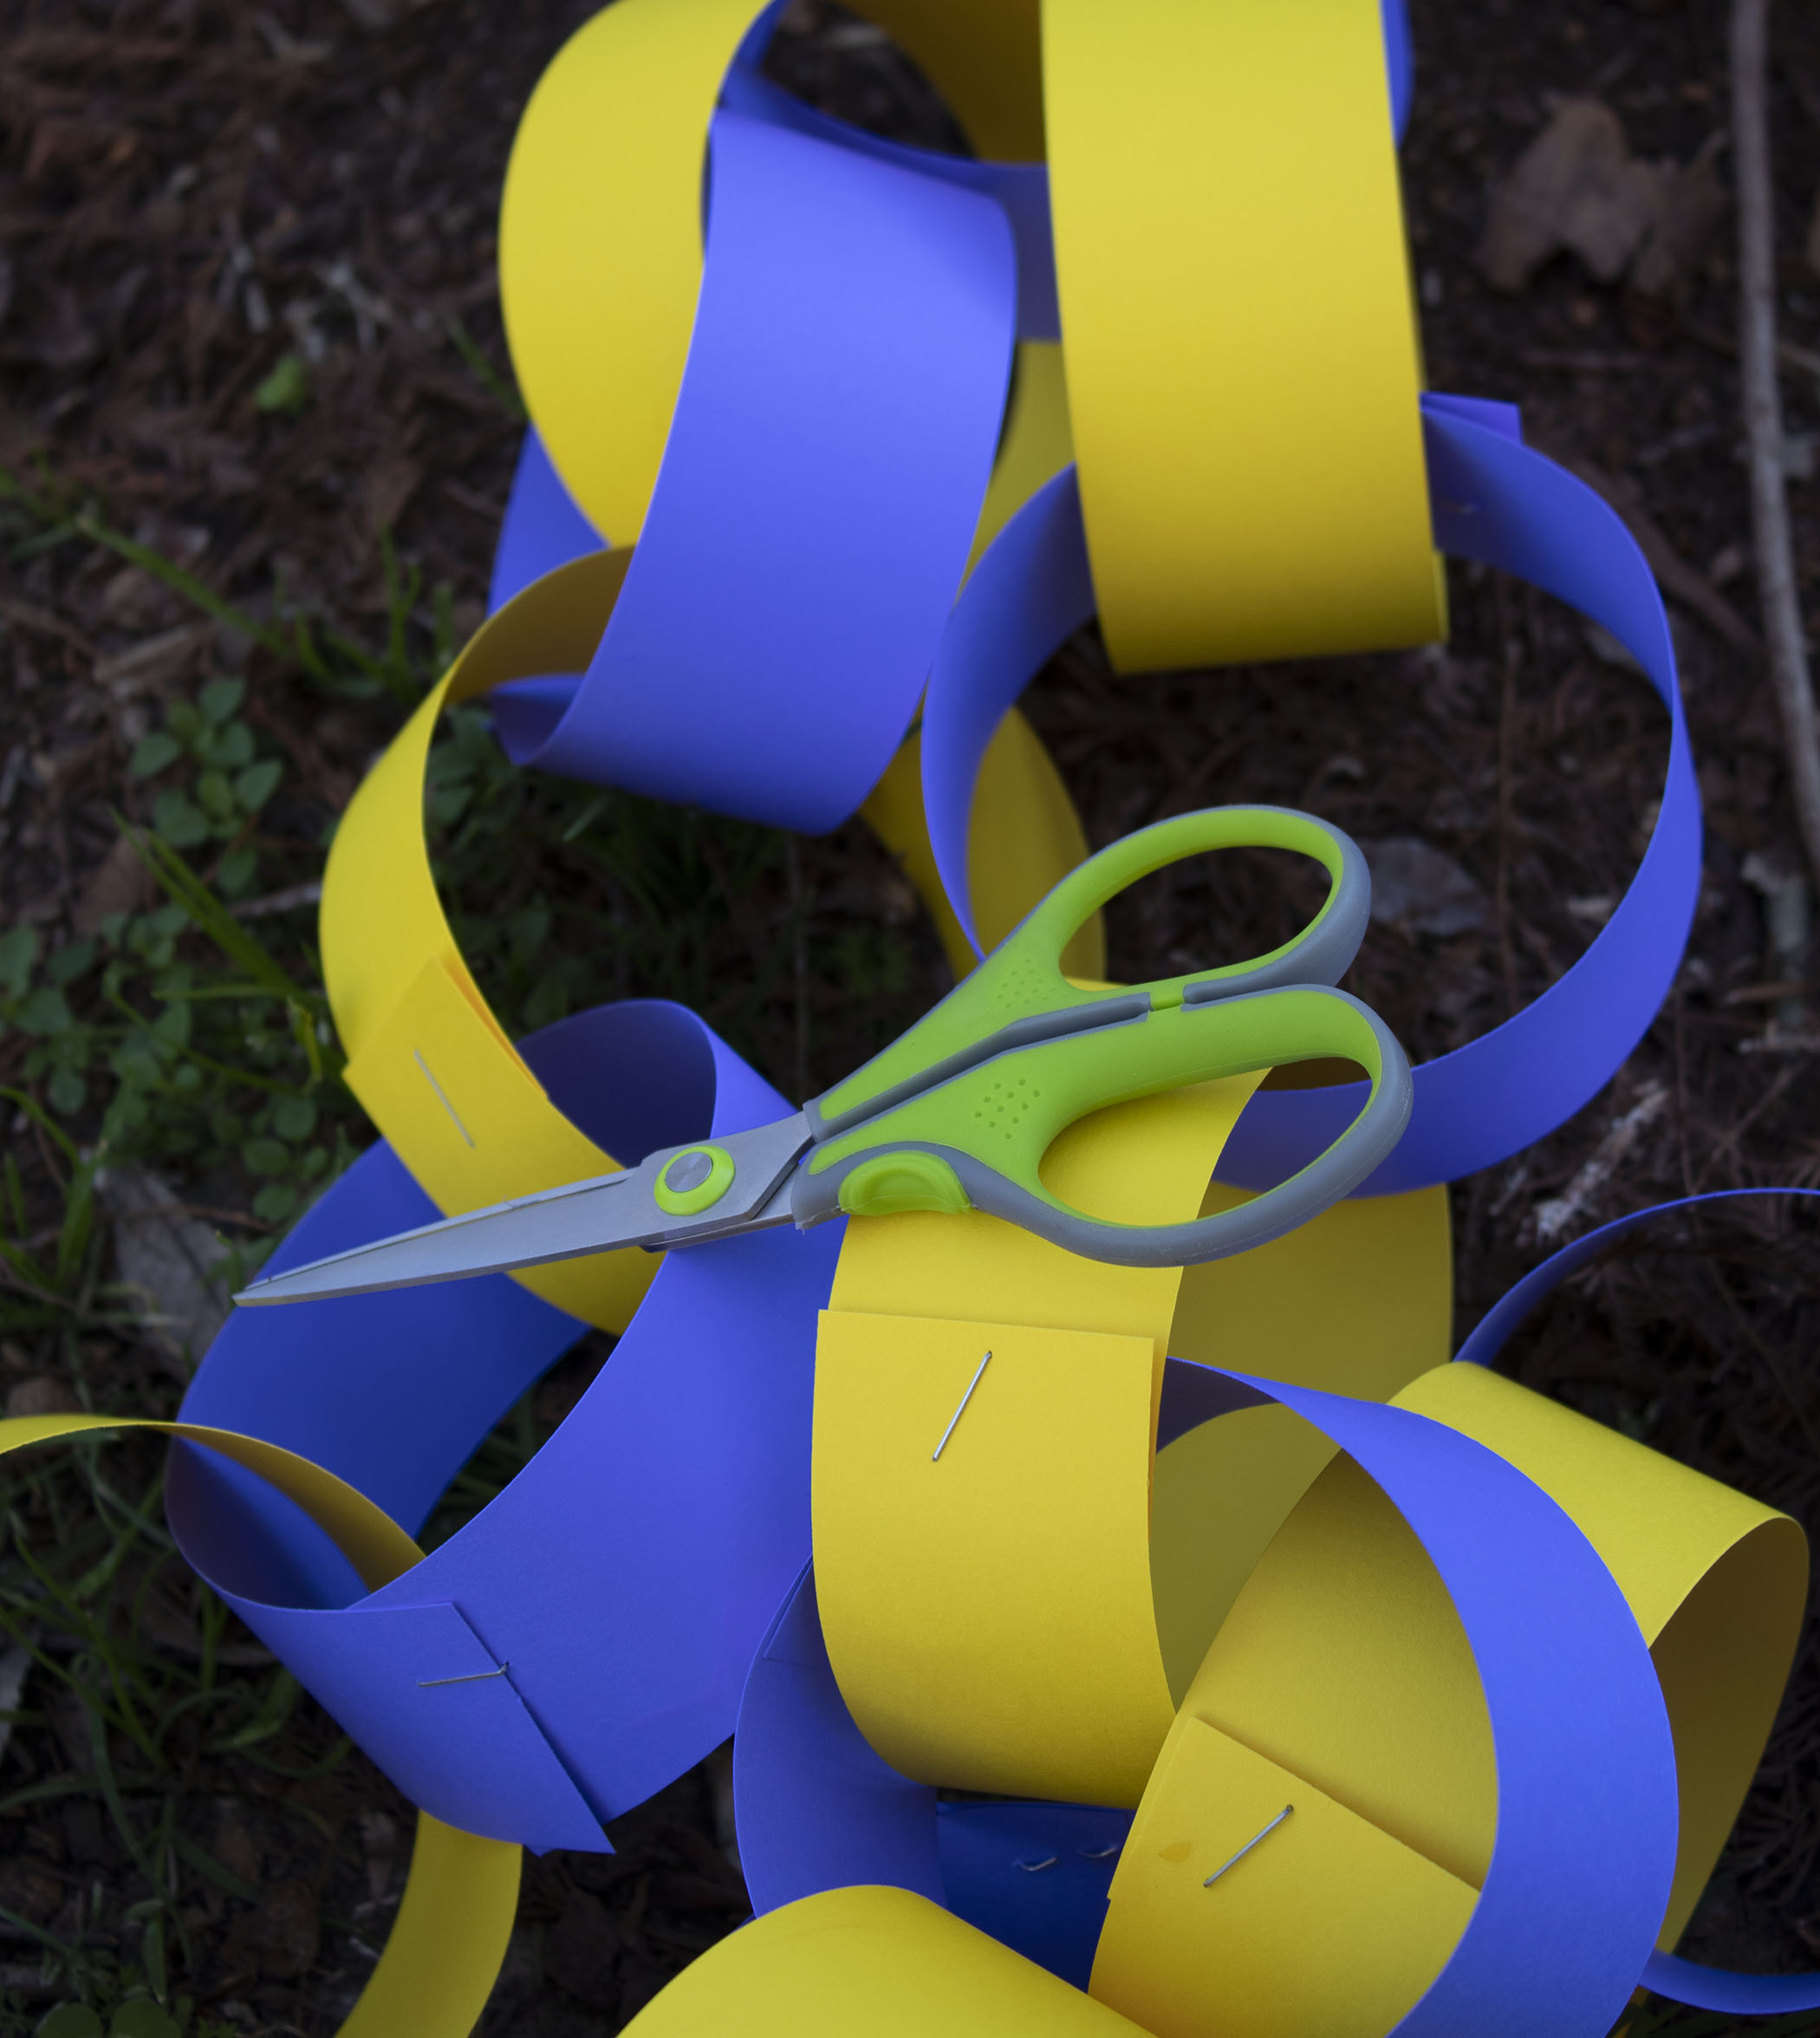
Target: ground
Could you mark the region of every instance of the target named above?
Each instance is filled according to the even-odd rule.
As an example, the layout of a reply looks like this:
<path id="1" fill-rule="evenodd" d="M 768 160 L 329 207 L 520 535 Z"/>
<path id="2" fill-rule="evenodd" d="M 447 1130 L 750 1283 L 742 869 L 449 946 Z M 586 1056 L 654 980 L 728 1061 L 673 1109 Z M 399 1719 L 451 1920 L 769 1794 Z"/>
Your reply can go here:
<path id="1" fill-rule="evenodd" d="M 276 0 L 267 8 L 3 0 L 0 170 L 0 1078 L 13 1102 L 4 1377 L 10 1409 L 170 1410 L 187 1361 L 114 1296 L 85 1157 L 97 1141 L 170 1184 L 185 1218 L 251 1259 L 366 1130 L 315 1039 L 311 907 L 326 830 L 405 706 L 478 620 L 520 433 L 493 272 L 497 194 L 515 120 L 540 69 L 591 7 L 549 0 Z M 1580 1226 L 1700 1188 L 1820 1183 L 1805 958 L 1771 939 L 1764 902 L 1802 868 L 1757 621 L 1735 361 L 1725 9 L 1715 0 L 1412 0 L 1419 77 L 1403 170 L 1429 382 L 1521 404 L 1528 435 L 1610 496 L 1639 532 L 1668 595 L 1706 809 L 1705 886 L 1686 966 L 1656 1025 L 1608 1091 L 1537 1149 L 1453 1188 L 1460 1333 L 1544 1250 L 1545 1202 L 1573 1197 Z M 0 1782 L 0 2028 L 29 2029 L 49 2002 L 163 1992 L 197 2029 L 328 2033 L 360 1984 L 399 1898 L 409 1811 L 187 1579 L 157 1527 L 155 1452 L 124 1444 L 25 1467 L 12 1484 L 3 1604 L 23 1686 Z M 1255 798 L 1312 805 L 1375 845 L 1416 838 L 1433 852 L 1349 978 L 1420 1058 L 1460 1044 L 1532 999 L 1579 954 L 1635 869 L 1662 783 L 1666 719 L 1617 648 L 1550 600 L 1455 567 L 1446 648 L 1300 666 L 1116 678 L 1090 631 L 1058 656 L 1028 700 L 1098 843 L 1189 804 Z M 466 950 L 501 1012 L 527 1026 L 604 996 L 653 992 L 692 1002 L 792 1097 L 824 1086 L 924 1006 L 942 980 L 939 952 L 901 878 L 858 824 L 811 843 L 513 777 L 458 717 L 437 759 L 439 870 Z M 1808 1521 L 1820 1496 L 1820 1402 L 1811 1358 L 1820 1241 L 1803 1207 L 1777 1201 L 1658 1226 L 1554 1299 L 1505 1361 L 1518 1376 Z M 521 2038 L 617 2028 L 678 1965 L 744 1915 L 724 1814 L 725 1762 L 691 1775 L 614 1832 L 617 1855 L 535 1862 L 490 2032 Z M 1820 1964 L 1820 1658 L 1810 1631 L 1761 1774 L 1687 1950 L 1768 1968 Z M 1526 268 L 1485 236 L 1512 170 L 1569 101 L 1591 97 L 1675 199 L 1633 259 L 1562 250 Z M 1804 252 L 1820 179 L 1820 30 L 1780 9 L 1773 103 L 1791 493 L 1810 626 L 1820 636 L 1820 521 L 1814 514 L 1820 280 Z M 1302 895 L 1264 860 L 1141 887 L 1112 925 L 1113 972 L 1131 978 L 1282 937 Z M 946 116 L 888 49 L 826 7 L 796 5 L 775 62 L 797 88 L 887 131 L 942 141 Z M 524 1460 L 607 1354 L 595 1339 L 515 1411 L 437 1518 L 444 1534 Z M 153 889 L 116 816 L 174 843 L 210 888 L 218 931 L 258 937 L 234 964 Z"/>

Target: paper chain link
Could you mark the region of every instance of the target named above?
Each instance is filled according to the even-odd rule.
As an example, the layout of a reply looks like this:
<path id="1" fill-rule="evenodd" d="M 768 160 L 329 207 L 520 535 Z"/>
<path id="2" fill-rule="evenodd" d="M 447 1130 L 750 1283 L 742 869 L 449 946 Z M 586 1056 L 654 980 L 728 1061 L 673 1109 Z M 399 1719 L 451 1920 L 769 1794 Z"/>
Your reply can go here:
<path id="1" fill-rule="evenodd" d="M 790 101 L 758 68 L 777 10 L 742 0 L 616 0 L 562 51 L 530 102 L 507 178 L 500 251 L 509 342 L 531 416 L 482 629 L 355 796 L 325 881 L 322 949 L 351 1082 L 382 1136 L 284 1240 L 273 1269 L 789 1110 L 695 1014 L 659 999 L 603 1006 L 512 1043 L 484 1004 L 437 899 L 422 834 L 425 760 L 443 705 L 487 696 L 501 743 L 525 765 L 801 830 L 863 813 L 916 882 L 959 970 L 1086 852 L 1066 791 L 1014 704 L 1050 653 L 1095 614 L 1121 669 L 1389 648 L 1443 633 L 1438 551 L 1498 567 L 1569 602 L 1630 649 L 1665 706 L 1672 739 L 1658 821 L 1628 892 L 1583 958 L 1527 1010 L 1418 1071 L 1411 1130 L 1365 1193 L 1277 1246 L 1189 1274 L 1096 1268 L 979 1216 L 857 1221 L 648 1261 L 642 1254 L 230 1319 L 170 1429 L 169 1519 L 186 1558 L 424 1813 L 399 1924 L 346 2033 L 450 2038 L 478 2018 L 510 1931 L 521 1846 L 605 1850 L 603 1828 L 734 1733 L 739 1844 L 758 1919 L 698 1961 L 635 2020 L 641 2033 L 868 2030 L 1440 2033 L 1604 2033 L 1637 1986 L 1740 2013 L 1820 2004 L 1820 1982 L 1710 1974 L 1670 1952 L 1747 1787 L 1793 1651 L 1806 1556 L 1793 1524 L 1484 1370 L 1518 1318 L 1637 1214 L 1576 1242 L 1526 1278 L 1449 1364 L 1446 1182 L 1520 1150 L 1596 1095 L 1643 1034 L 1675 973 L 1699 889 L 1699 807 L 1668 629 L 1648 570 L 1611 510 L 1524 442 L 1508 406 L 1420 393 L 1394 157 L 1411 86 L 1407 28 L 1394 1 L 876 0 L 863 10 L 924 65 L 981 153 L 965 160 L 878 141 Z M 1291 1173 L 1354 1112 L 1347 1090 L 1251 1093 L 1251 1082 L 1105 1113 L 1056 1156 L 1135 1221 L 1193 1216 Z M 621 1332 L 613 1359 L 536 1459 L 473 1522 L 428 1555 L 409 1539 L 480 1438 L 590 1322 Z M 4 1449 L 103 1423 L 10 1422 Z"/>

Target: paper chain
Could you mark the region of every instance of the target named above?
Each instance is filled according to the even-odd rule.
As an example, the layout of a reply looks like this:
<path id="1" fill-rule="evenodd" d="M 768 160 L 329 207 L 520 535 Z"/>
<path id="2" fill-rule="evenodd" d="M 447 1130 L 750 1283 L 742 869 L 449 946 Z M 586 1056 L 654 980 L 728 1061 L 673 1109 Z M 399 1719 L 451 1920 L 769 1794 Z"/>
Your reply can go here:
<path id="1" fill-rule="evenodd" d="M 639 2032 L 1232 2033 L 1602 2035 L 1637 1987 L 1739 2013 L 1820 2005 L 1820 1980 L 1717 1975 L 1670 1953 L 1730 1829 L 1774 1715 L 1801 1618 L 1806 1545 L 1795 1524 L 1485 1370 L 1523 1312 L 1639 1214 L 1576 1242 L 1524 1279 L 1450 1364 L 1446 1182 L 1520 1150 L 1595 1096 L 1642 1035 L 1674 976 L 1699 890 L 1699 808 L 1668 630 L 1648 570 L 1611 510 L 1524 442 L 1508 406 L 1420 394 L 1393 152 L 1410 82 L 1401 9 L 1368 0 L 875 0 L 868 7 L 945 92 L 984 160 L 886 145 L 790 101 L 757 68 L 776 11 L 744 0 L 616 0 L 562 51 L 529 105 L 507 179 L 500 264 L 512 358 L 533 419 L 500 542 L 490 619 L 361 786 L 336 837 L 322 905 L 324 967 L 353 1085 L 382 1136 L 284 1241 L 276 1268 L 789 1109 L 698 1017 L 661 1000 L 606 1006 L 510 1042 L 465 966 L 435 893 L 423 836 L 424 769 L 444 705 L 487 696 L 501 741 L 523 764 L 807 830 L 862 812 L 916 881 L 960 970 L 1086 851 L 1066 792 L 1014 703 L 1050 652 L 1094 614 L 1123 669 L 1403 646 L 1443 633 L 1435 549 L 1514 573 L 1599 622 L 1637 657 L 1673 731 L 1659 819 L 1628 895 L 1575 967 L 1507 1024 L 1419 1071 L 1411 1130 L 1365 1194 L 1271 1247 L 1183 1273 L 1099 1266 L 980 1216 L 907 1216 L 766 1234 L 653 1262 L 640 1253 L 230 1319 L 171 1429 L 168 1514 L 185 1556 L 424 1813 L 398 1926 L 345 2033 L 452 2038 L 479 2016 L 510 1931 L 521 1846 L 604 1849 L 602 1828 L 736 1733 L 736 1813 L 756 1922 L 701 1957 L 634 2020 Z M 1058 1142 L 1051 1166 L 1125 1221 L 1177 1221 L 1282 1178 L 1352 1115 L 1346 1091 L 1262 1092 L 1247 1078 L 1102 1114 Z M 408 1537 L 492 1423 L 590 1323 L 621 1332 L 613 1359 L 541 1454 L 478 1518 L 427 1556 Z M 3 1449 L 107 1424 L 61 1416 L 5 1424 Z M 1101 973 L 1096 928 L 1072 966 Z"/>

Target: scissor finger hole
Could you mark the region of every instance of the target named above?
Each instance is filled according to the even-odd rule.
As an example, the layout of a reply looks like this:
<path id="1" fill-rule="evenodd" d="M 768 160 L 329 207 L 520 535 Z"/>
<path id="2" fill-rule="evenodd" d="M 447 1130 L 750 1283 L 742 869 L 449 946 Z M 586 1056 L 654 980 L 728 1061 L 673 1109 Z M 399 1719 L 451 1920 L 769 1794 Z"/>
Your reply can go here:
<path id="1" fill-rule="evenodd" d="M 1130 982 L 1232 965 L 1269 954 L 1298 935 L 1322 909 L 1332 887 L 1327 869 L 1314 856 L 1277 848 L 1243 846 L 1204 852 L 1181 859 L 1138 880 L 1108 902 L 1105 909 L 1109 975 L 1115 981 Z"/>

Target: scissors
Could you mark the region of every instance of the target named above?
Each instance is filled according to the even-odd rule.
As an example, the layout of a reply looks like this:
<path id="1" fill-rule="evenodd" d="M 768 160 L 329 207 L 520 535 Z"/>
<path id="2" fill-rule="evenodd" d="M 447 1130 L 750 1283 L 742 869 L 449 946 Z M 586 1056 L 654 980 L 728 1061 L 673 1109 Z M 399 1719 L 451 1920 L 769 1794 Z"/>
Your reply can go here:
<path id="1" fill-rule="evenodd" d="M 691 1247 L 792 1221 L 802 1229 L 838 1216 L 983 1210 L 1075 1253 L 1122 1266 L 1170 1267 L 1229 1255 L 1285 1234 L 1349 1193 L 1386 1158 L 1407 1123 L 1414 1092 L 1407 1058 L 1380 1017 L 1334 984 L 1355 957 L 1369 915 L 1370 879 L 1362 852 L 1342 830 L 1295 809 L 1249 805 L 1203 810 L 1148 826 L 1108 847 L 1064 877 L 965 980 L 889 1047 L 787 1119 L 714 1140 L 660 1149 L 633 1167 L 452 1217 L 256 1281 L 234 1298 L 247 1305 L 338 1297 L 521 1268 L 617 1248 Z M 1370 1081 L 1367 1100 L 1343 1134 L 1300 1171 L 1241 1207 L 1167 1225 L 1129 1225 L 1093 1217 L 1061 1201 L 1040 1179 L 1042 1156 L 1068 1124 L 1115 1104 L 1219 1078 L 1333 1057 L 1360 1065 Z M 1240 845 L 1290 849 L 1320 861 L 1331 881 L 1323 906 L 1293 940 L 1255 960 L 1125 987 L 1071 984 L 1059 967 L 1066 942 L 1093 913 L 1139 879 L 1196 853 Z"/>

